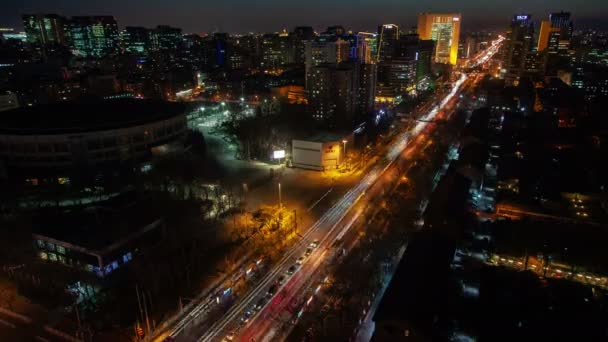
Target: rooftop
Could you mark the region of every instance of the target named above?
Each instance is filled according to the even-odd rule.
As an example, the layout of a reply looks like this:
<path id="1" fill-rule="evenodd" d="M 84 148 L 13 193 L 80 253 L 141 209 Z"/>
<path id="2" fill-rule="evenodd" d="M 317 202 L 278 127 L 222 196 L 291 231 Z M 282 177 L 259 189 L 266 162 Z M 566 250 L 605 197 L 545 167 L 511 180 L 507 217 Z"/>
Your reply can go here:
<path id="1" fill-rule="evenodd" d="M 341 141 L 348 138 L 348 133 L 343 134 L 327 132 L 318 132 L 313 135 L 307 137 L 303 139 L 295 139 L 298 140 L 316 142 L 323 143 L 328 142 L 332 142 Z"/>
<path id="2" fill-rule="evenodd" d="M 45 105 L 18 108 L 3 112 L 0 116 L 0 133 L 21 135 L 38 134 L 55 134 L 78 133 L 130 127 L 156 121 L 168 119 L 186 112 L 183 104 L 154 100 L 122 99 L 108 100 L 88 99 L 81 101 L 56 103 Z"/>
<path id="3" fill-rule="evenodd" d="M 42 211 L 39 215 L 33 218 L 33 233 L 94 251 L 101 251 L 137 232 L 160 219 L 160 215 L 152 214 L 157 203 L 151 200 L 136 201 L 130 196 L 124 196 L 107 201 L 101 205 L 82 209 L 56 211 L 54 210 Z"/>

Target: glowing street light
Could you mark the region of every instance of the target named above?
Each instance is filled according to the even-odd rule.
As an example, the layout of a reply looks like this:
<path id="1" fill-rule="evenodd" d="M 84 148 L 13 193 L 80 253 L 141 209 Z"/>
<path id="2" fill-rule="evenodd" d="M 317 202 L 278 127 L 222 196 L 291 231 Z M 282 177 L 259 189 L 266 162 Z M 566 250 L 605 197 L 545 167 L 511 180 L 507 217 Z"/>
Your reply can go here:
<path id="1" fill-rule="evenodd" d="M 346 159 L 346 147 L 347 141 L 345 138 L 343 141 L 342 139 L 343 147 L 344 159 Z"/>
<path id="2" fill-rule="evenodd" d="M 281 183 L 278 183 L 278 187 L 279 203 L 279 209 L 283 208 L 282 207 L 282 203 L 281 190 Z"/>

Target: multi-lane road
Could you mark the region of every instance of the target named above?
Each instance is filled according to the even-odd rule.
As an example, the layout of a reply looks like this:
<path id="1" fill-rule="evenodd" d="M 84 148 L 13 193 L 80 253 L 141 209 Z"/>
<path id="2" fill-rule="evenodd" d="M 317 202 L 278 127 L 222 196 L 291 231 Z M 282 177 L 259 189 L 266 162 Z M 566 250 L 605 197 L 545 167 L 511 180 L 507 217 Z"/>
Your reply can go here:
<path id="1" fill-rule="evenodd" d="M 418 121 L 411 129 L 398 135 L 385 150 L 375 165 L 368 169 L 367 173 L 311 226 L 301 237 L 297 243 L 285 252 L 282 258 L 261 276 L 246 293 L 238 298 L 218 317 L 214 316 L 212 321 L 210 313 L 224 300 L 222 296 L 230 289 L 221 282 L 205 294 L 199 304 L 190 308 L 183 316 L 178 319 L 162 338 L 178 341 L 212 341 L 233 340 L 250 341 L 279 340 L 284 338 L 288 326 L 294 322 L 321 287 L 326 276 L 327 267 L 343 251 L 340 242 L 348 232 L 362 212 L 367 200 L 376 196 L 383 190 L 383 182 L 390 182 L 387 171 L 400 155 L 417 140 L 416 138 L 437 115 L 447 106 L 452 106 L 469 80 L 467 74 L 461 73 L 453 83 L 449 92 L 439 99 L 435 99 L 436 105 L 426 113 L 419 116 Z M 477 58 L 486 60 L 498 50 L 500 41 L 490 48 L 491 54 L 480 54 Z M 243 267 L 236 270 L 232 276 L 238 278 L 251 271 L 250 267 Z"/>
<path id="2" fill-rule="evenodd" d="M 318 220 L 304 235 L 298 244 L 289 250 L 281 260 L 235 305 L 231 307 L 225 315 L 203 331 L 197 341 L 215 341 L 236 339 L 247 341 L 273 340 L 280 333 L 283 326 L 296 318 L 302 305 L 311 297 L 306 297 L 311 289 L 316 289 L 324 277 L 325 266 L 332 261 L 335 256 L 341 252 L 342 248 L 334 248 L 348 231 L 361 212 L 360 201 L 375 183 L 385 181 L 385 172 L 408 146 L 409 142 L 420 133 L 435 117 L 448 102 L 456 96 L 467 79 L 467 75 L 463 74 L 453 83 L 451 91 L 409 131 L 400 134 L 386 150 L 382 159 L 363 176 L 361 180 Z M 310 255 L 306 256 L 307 250 L 314 241 L 318 241 L 318 246 L 309 251 Z M 288 278 L 281 285 L 280 277 Z M 369 193 L 366 197 L 372 197 L 377 194 Z M 381 191 L 382 187 L 378 186 L 376 191 Z M 279 287 L 275 292 L 270 288 Z"/>

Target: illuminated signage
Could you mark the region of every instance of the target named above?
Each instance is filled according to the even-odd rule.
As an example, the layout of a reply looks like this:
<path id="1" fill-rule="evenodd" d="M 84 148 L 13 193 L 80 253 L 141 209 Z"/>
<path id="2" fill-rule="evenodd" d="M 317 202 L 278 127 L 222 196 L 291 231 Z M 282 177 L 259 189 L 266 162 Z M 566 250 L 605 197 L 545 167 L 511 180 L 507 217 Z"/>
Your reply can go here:
<path id="1" fill-rule="evenodd" d="M 278 151 L 273 151 L 273 158 L 276 159 L 280 159 L 285 158 L 285 150 L 276 150 Z"/>
<path id="2" fill-rule="evenodd" d="M 455 17 L 453 17 L 453 21 L 459 21 L 460 19 L 461 18 Z"/>
<path id="3" fill-rule="evenodd" d="M 528 16 L 526 15 L 520 15 L 516 16 L 516 19 L 519 20 L 527 20 L 528 18 Z"/>

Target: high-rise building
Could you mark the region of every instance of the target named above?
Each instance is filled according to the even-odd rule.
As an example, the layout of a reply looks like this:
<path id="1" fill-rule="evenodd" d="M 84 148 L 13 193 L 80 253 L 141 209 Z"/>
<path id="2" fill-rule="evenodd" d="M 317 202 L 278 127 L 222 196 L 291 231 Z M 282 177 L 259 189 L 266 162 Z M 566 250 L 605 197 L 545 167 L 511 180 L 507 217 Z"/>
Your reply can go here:
<path id="1" fill-rule="evenodd" d="M 150 35 L 151 49 L 157 51 L 169 52 L 170 51 L 175 51 L 181 46 L 182 38 L 182 29 L 164 25 L 159 25 L 154 29 L 150 31 Z"/>
<path id="2" fill-rule="evenodd" d="M 376 60 L 379 61 L 389 60 L 393 53 L 394 45 L 399 38 L 399 27 L 394 24 L 386 24 L 378 26 L 378 40 Z"/>
<path id="3" fill-rule="evenodd" d="M 128 26 L 121 32 L 121 36 L 120 38 L 123 50 L 128 53 L 136 55 L 147 55 L 150 49 L 151 45 L 150 36 L 150 32 L 147 28 L 141 27 L 136 27 Z"/>
<path id="4" fill-rule="evenodd" d="M 551 33 L 554 29 L 552 28 L 551 21 L 547 20 L 542 20 L 541 23 L 537 47 L 537 51 L 540 52 L 544 51 L 548 47 L 549 39 Z"/>
<path id="5" fill-rule="evenodd" d="M 332 64 L 336 64 L 347 61 L 349 59 L 350 47 L 348 42 L 340 38 L 328 39 L 324 37 L 320 37 L 312 41 L 307 41 L 305 44 L 305 65 L 307 73 L 314 66 L 327 63 Z"/>
<path id="6" fill-rule="evenodd" d="M 360 117 L 363 118 L 373 111 L 375 103 L 375 98 L 377 82 L 377 64 L 371 63 L 359 65 L 358 93 L 357 96 L 357 112 Z"/>
<path id="7" fill-rule="evenodd" d="M 67 20 L 66 18 L 55 14 L 37 15 L 31 15 L 27 14 L 22 16 L 24 27 L 28 42 L 32 44 L 47 45 L 56 44 L 67 45 L 66 34 L 66 26 Z"/>
<path id="8" fill-rule="evenodd" d="M 461 14 L 453 13 L 444 14 L 428 13 L 421 13 L 418 17 L 418 25 L 417 29 L 421 40 L 431 40 L 435 41 L 435 50 L 433 58 L 435 63 L 450 64 L 455 65 L 457 62 L 461 20 Z"/>
<path id="9" fill-rule="evenodd" d="M 503 62 L 506 71 L 505 78 L 507 84 L 511 84 L 519 79 L 525 72 L 527 55 L 531 52 L 533 44 L 534 29 L 531 15 L 527 14 L 514 14 L 506 39 Z"/>
<path id="10" fill-rule="evenodd" d="M 35 15 L 26 14 L 22 16 L 27 42 L 29 42 L 39 57 L 45 57 L 55 49 L 60 46 L 67 46 L 69 38 L 69 32 L 67 29 L 67 18 L 55 14 Z"/>
<path id="11" fill-rule="evenodd" d="M 398 40 L 393 43 L 392 54 L 378 63 L 378 85 L 377 89 L 378 93 L 378 101 L 383 102 L 390 102 L 396 97 L 412 91 L 416 89 L 417 60 L 418 56 L 418 45 L 419 39 L 417 34 L 408 34 L 401 36 Z"/>
<path id="12" fill-rule="evenodd" d="M 557 13 L 551 13 L 550 16 L 551 30 L 550 30 L 547 48 L 548 52 L 554 54 L 558 53 L 561 54 L 569 49 L 573 31 L 573 24 L 570 18 L 570 12 L 559 12 Z"/>
<path id="13" fill-rule="evenodd" d="M 425 90 L 428 88 L 430 79 L 431 71 L 431 67 L 433 56 L 435 49 L 435 42 L 432 40 L 418 40 L 418 46 L 417 53 L 415 57 L 417 61 L 416 78 L 417 90 Z"/>
<path id="14" fill-rule="evenodd" d="M 290 36 L 293 45 L 294 53 L 294 63 L 300 66 L 304 65 L 305 61 L 305 42 L 313 40 L 315 38 L 315 34 L 313 28 L 309 26 L 300 26 L 295 28 Z"/>
<path id="15" fill-rule="evenodd" d="M 294 63 L 294 47 L 288 33 L 284 31 L 278 34 L 277 33 L 265 34 L 262 37 L 260 46 L 261 50 L 261 67 L 267 69 L 272 69 L 282 67 Z"/>
<path id="16" fill-rule="evenodd" d="M 87 57 L 102 57 L 117 52 L 118 42 L 118 27 L 115 18 L 111 16 L 77 16 L 71 18 L 69 26 L 71 48 L 73 53 L 78 56 Z"/>
<path id="17" fill-rule="evenodd" d="M 371 61 L 377 61 L 378 41 L 378 34 L 376 33 L 364 32 L 358 32 L 359 35 L 363 37 L 367 44 L 370 54 Z"/>
<path id="18" fill-rule="evenodd" d="M 328 64 L 315 65 L 311 68 L 307 82 L 308 102 L 308 108 L 313 118 L 331 128 L 338 127 L 351 127 L 354 123 L 355 113 L 357 106 L 358 89 L 357 68 L 354 63 L 344 63 L 340 65 Z"/>
<path id="19" fill-rule="evenodd" d="M 356 62 L 363 63 L 371 63 L 371 51 L 368 44 L 363 35 L 351 33 L 352 34 L 346 34 L 342 36 L 343 39 L 349 42 L 349 59 Z"/>

